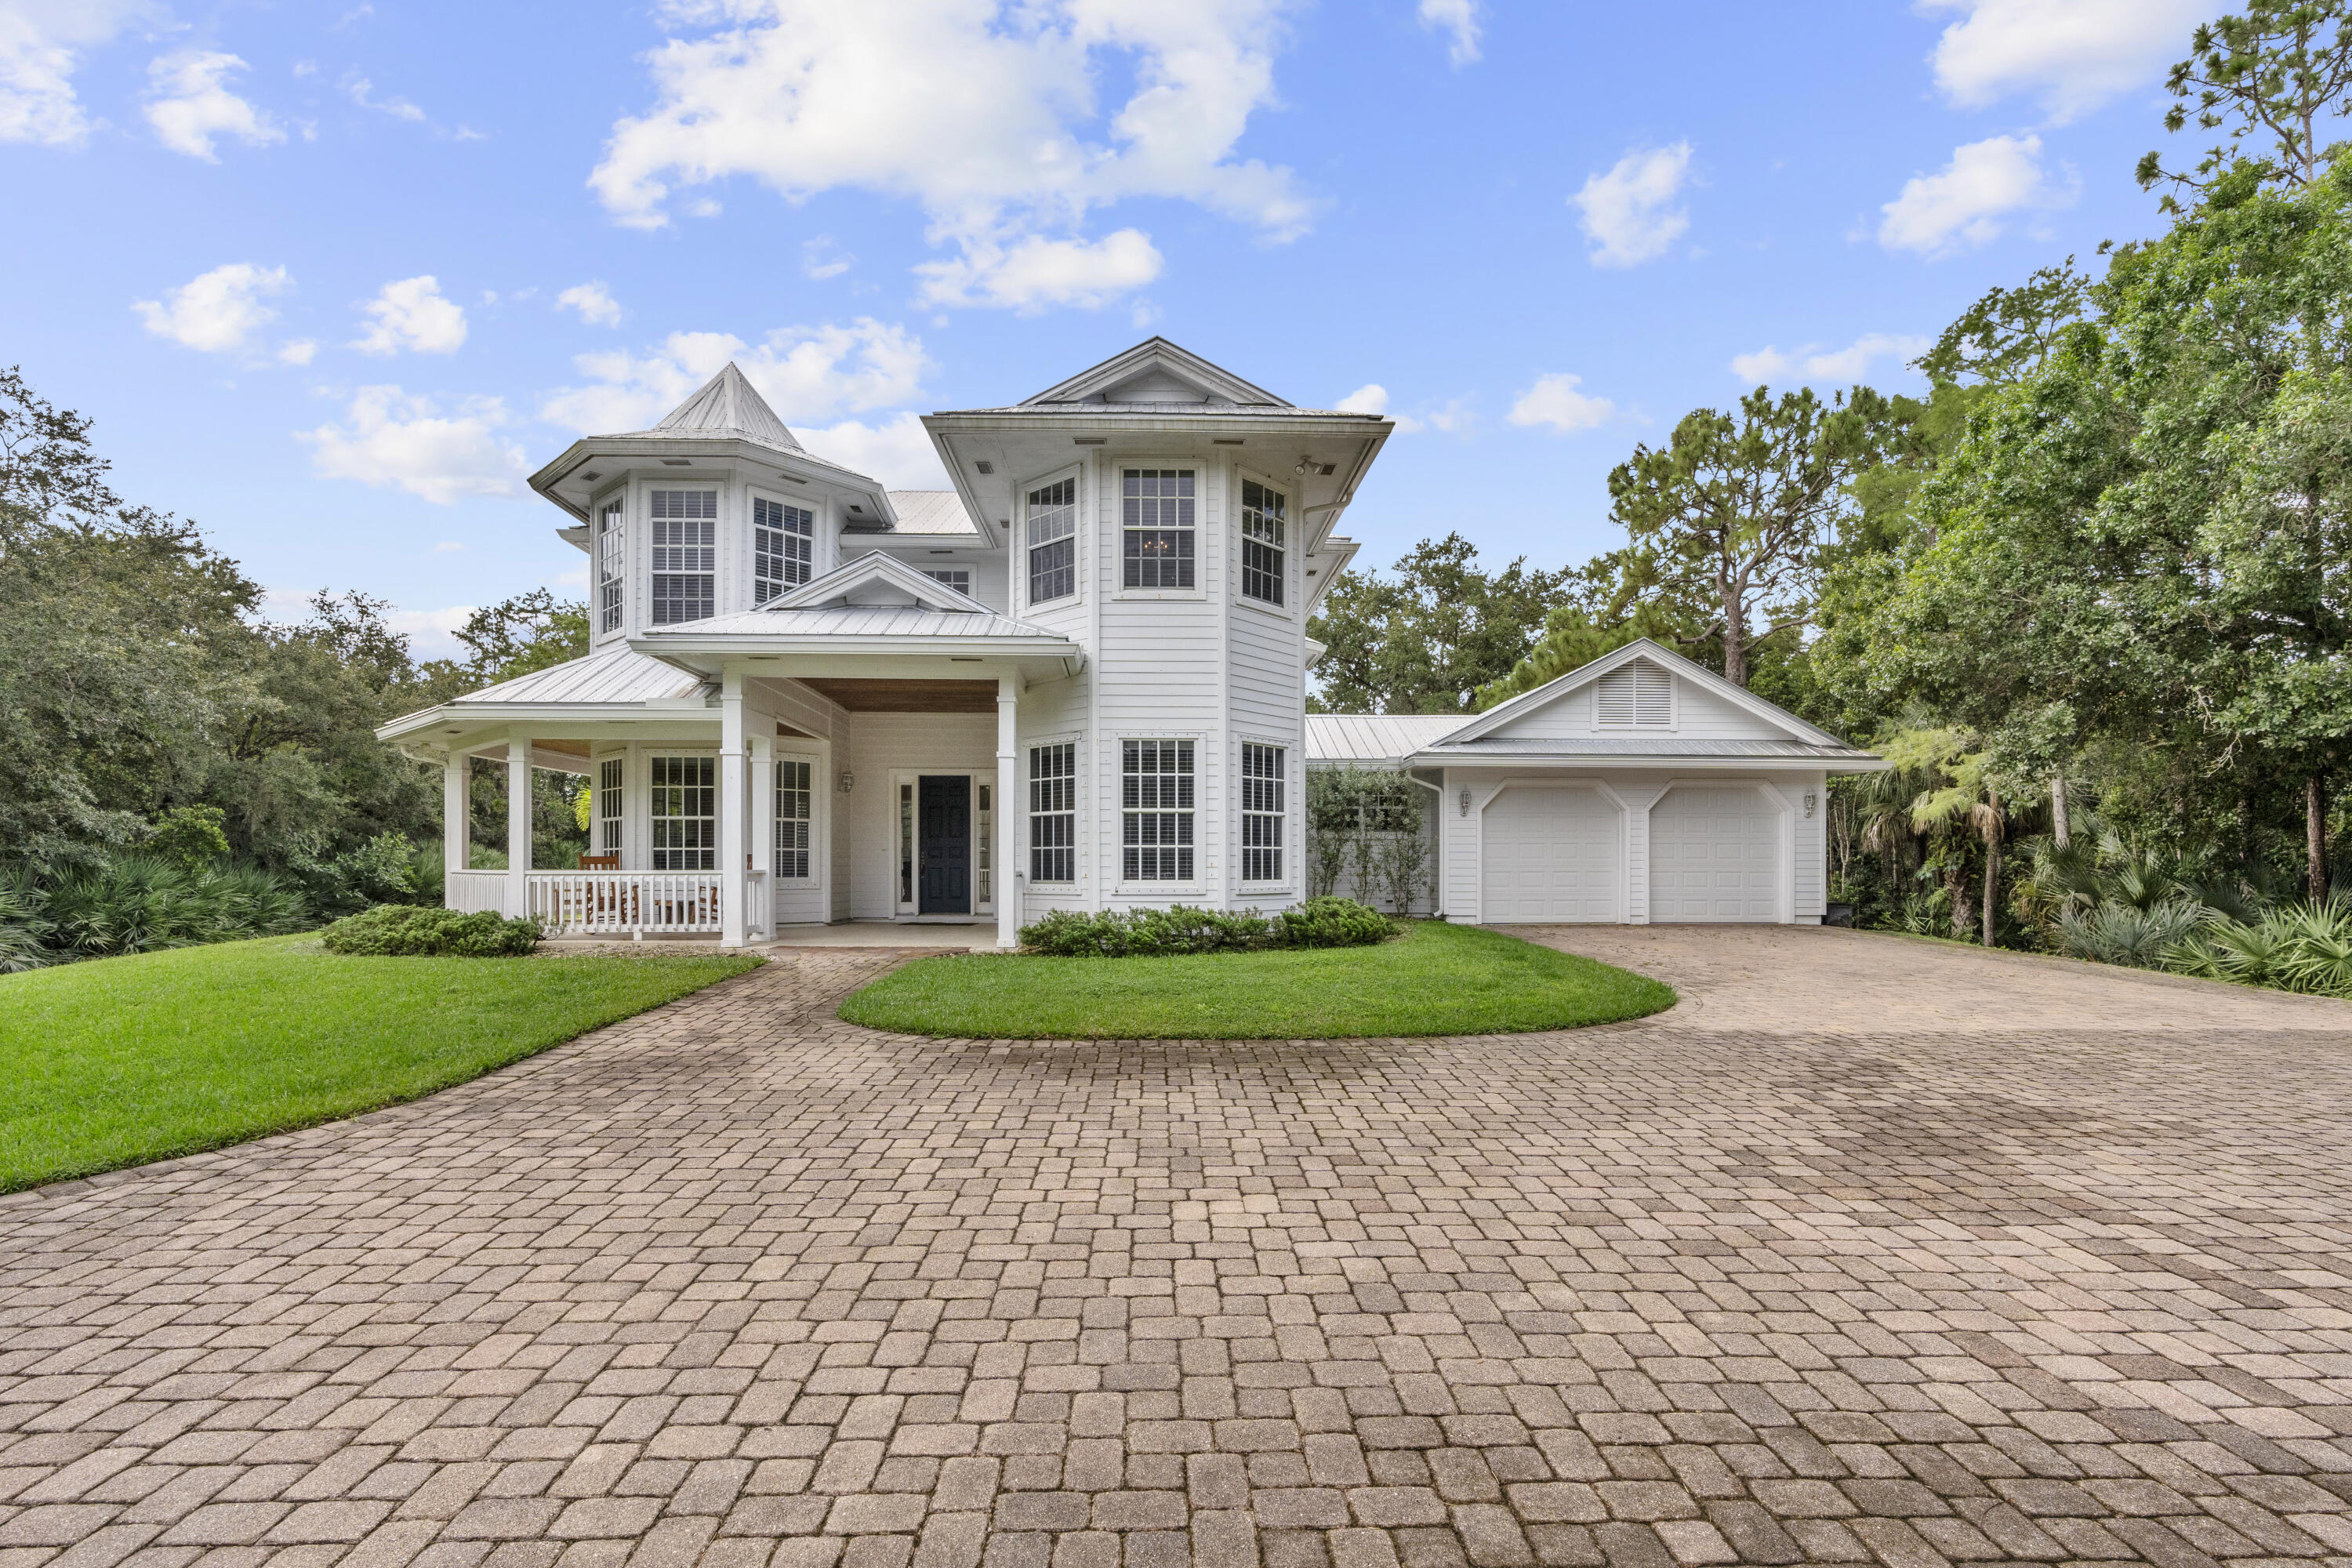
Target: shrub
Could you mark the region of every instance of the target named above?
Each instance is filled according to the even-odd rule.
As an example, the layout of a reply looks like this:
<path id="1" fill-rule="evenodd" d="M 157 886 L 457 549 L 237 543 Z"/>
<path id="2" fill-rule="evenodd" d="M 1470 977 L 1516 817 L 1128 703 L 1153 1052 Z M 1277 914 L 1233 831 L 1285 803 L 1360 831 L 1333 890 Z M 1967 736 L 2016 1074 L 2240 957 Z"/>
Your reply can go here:
<path id="1" fill-rule="evenodd" d="M 1315 898 L 1277 916 L 1282 945 L 1299 948 L 1321 948 L 1374 944 L 1385 940 L 1392 929 L 1389 921 L 1378 911 L 1355 900 L 1336 897 Z"/>
<path id="2" fill-rule="evenodd" d="M 530 953 L 542 934 L 535 919 L 509 920 L 490 911 L 466 913 L 446 909 L 406 905 L 383 905 L 338 921 L 322 931 L 321 939 L 328 951 L 341 954 L 369 956 L 517 956 Z"/>
<path id="3" fill-rule="evenodd" d="M 137 854 L 123 854 L 98 865 L 75 868 L 41 890 L 37 912 L 48 928 L 45 937 L 53 959 L 93 958 L 283 933 L 299 930 L 306 921 L 306 904 L 299 890 L 270 872 L 249 867 L 192 867 Z"/>
<path id="4" fill-rule="evenodd" d="M 1370 944 L 1391 935 L 1390 922 L 1378 912 L 1350 900 L 1326 897 L 1269 919 L 1255 910 L 1226 912 L 1189 906 L 1091 913 L 1057 910 L 1021 931 L 1023 943 L 1042 952 L 1060 956 L 1152 956 L 1281 947 L 1322 947 Z"/>
<path id="5" fill-rule="evenodd" d="M 2338 898 L 2318 906 L 2300 905 L 2277 910 L 2253 923 L 2212 915 L 2199 932 L 2173 945 L 2164 955 L 2165 965 L 2179 972 L 2291 991 L 2352 998 L 2352 901 Z"/>
<path id="6" fill-rule="evenodd" d="M 2112 964 L 2146 968 L 2158 967 L 2168 952 L 2191 936 L 2206 915 L 2201 907 L 2190 900 L 2175 899 L 2143 909 L 2126 902 L 2105 903 L 2086 913 L 2072 909 L 2062 910 L 2055 924 L 2055 939 L 2060 951 L 2067 956 Z"/>

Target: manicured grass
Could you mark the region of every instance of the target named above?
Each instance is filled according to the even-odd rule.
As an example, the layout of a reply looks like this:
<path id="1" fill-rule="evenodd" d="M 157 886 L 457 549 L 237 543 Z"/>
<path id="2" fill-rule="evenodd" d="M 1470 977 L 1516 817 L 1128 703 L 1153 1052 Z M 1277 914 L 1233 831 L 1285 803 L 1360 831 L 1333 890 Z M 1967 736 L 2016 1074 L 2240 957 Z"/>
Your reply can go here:
<path id="1" fill-rule="evenodd" d="M 1423 921 L 1379 947 L 1110 959 L 1008 955 L 947 956 L 919 960 L 851 995 L 839 1010 L 845 1020 L 896 1032 L 982 1038 L 1310 1038 L 1479 1034 L 1572 1027 L 1640 1016 L 1669 1007 L 1677 998 L 1667 985 L 1599 963 L 1486 930 Z"/>
<path id="2" fill-rule="evenodd" d="M 738 955 L 696 954 L 496 959 L 341 957 L 323 952 L 314 937 L 287 937 L 174 950 L 0 976 L 0 1192 L 201 1151 L 409 1100 L 467 1079 L 751 968 L 757 961 Z"/>

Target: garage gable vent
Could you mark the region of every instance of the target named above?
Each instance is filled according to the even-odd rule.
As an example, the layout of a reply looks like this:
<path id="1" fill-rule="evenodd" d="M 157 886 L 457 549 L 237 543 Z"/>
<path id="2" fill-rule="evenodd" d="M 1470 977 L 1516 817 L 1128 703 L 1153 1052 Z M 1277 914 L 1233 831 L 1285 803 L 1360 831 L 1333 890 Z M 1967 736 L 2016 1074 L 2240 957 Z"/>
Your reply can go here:
<path id="1" fill-rule="evenodd" d="M 1595 695 L 1597 727 L 1604 729 L 1665 729 L 1672 724 L 1672 677 L 1664 669 L 1644 659 L 1636 659 L 1598 679 Z"/>

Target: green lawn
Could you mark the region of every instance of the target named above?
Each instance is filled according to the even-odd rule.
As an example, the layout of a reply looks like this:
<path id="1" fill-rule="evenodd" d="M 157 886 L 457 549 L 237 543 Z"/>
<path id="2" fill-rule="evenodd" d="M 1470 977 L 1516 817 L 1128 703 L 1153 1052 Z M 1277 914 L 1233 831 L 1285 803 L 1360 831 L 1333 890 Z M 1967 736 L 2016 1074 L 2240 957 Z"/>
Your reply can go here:
<path id="1" fill-rule="evenodd" d="M 1593 961 L 1474 927 L 1413 922 L 1400 938 L 1377 947 L 1111 959 L 1007 955 L 945 956 L 917 961 L 855 994 L 839 1009 L 843 1019 L 903 1033 L 982 1038 L 1307 1038 L 1476 1034 L 1571 1027 L 1641 1016 L 1673 1005 L 1676 994 L 1662 984 Z"/>
<path id="2" fill-rule="evenodd" d="M 606 955 L 512 959 L 360 958 L 326 954 L 313 937 L 287 937 L 174 950 L 0 976 L 0 1193 L 207 1149 L 399 1102 L 457 1083 L 752 967 L 756 961 L 734 954 Z"/>

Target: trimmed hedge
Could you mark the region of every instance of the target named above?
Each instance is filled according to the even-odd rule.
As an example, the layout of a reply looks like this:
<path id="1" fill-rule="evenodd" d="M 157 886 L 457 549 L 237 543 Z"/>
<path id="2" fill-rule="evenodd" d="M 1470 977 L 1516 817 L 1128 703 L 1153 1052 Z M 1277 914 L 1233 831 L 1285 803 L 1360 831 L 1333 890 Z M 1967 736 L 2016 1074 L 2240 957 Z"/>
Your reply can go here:
<path id="1" fill-rule="evenodd" d="M 443 908 L 385 904 L 338 921 L 325 928 L 320 936 L 326 950 L 340 954 L 367 956 L 520 956 L 530 953 L 541 934 L 536 920 L 509 920 L 490 911 L 465 913 Z"/>
<path id="2" fill-rule="evenodd" d="M 1385 916 L 1365 905 L 1345 898 L 1322 897 L 1267 918 L 1255 910 L 1229 912 L 1178 904 L 1166 909 L 1094 912 L 1055 910 L 1020 931 L 1025 946 L 1054 956 L 1150 956 L 1280 948 L 1322 948 L 1375 944 L 1389 938 L 1394 929 Z"/>

